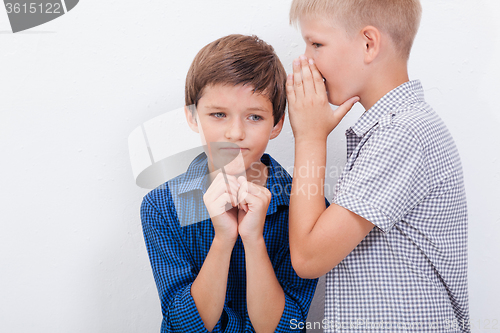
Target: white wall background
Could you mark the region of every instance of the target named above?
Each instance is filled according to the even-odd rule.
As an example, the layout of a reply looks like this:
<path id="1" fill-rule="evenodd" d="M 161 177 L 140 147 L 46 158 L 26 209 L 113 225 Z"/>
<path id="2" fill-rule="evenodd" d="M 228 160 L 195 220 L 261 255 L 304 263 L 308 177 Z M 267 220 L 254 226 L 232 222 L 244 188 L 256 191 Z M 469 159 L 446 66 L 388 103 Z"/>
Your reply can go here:
<path id="1" fill-rule="evenodd" d="M 0 224 L 0 332 L 158 332 L 161 318 L 159 302 L 142 236 L 139 213 L 140 201 L 147 191 L 134 186 L 127 148 L 127 134 L 146 120 L 182 105 L 185 74 L 195 53 L 210 41 L 231 33 L 255 34 L 273 45 L 288 70 L 292 60 L 303 52 L 303 43 L 299 33 L 287 24 L 290 0 L 216 1 L 117 1 L 82 0 L 77 7 L 61 18 L 22 33 L 12 34 L 5 11 L 0 6 Z M 488 323 L 500 330 L 500 288 L 497 281 L 500 271 L 500 160 L 500 109 L 497 102 L 500 89 L 500 2 L 496 0 L 423 0 L 424 15 L 410 63 L 411 79 L 421 78 L 428 99 L 448 125 L 457 143 L 463 162 L 469 206 L 469 275 L 471 316 L 476 332 L 481 332 Z M 329 160 L 331 166 L 340 170 L 345 159 L 344 132 L 363 112 L 358 105 L 330 137 Z M 286 168 L 293 165 L 292 137 L 289 125 L 268 149 Z M 314 318 L 322 318 L 320 296 L 311 311 Z"/>

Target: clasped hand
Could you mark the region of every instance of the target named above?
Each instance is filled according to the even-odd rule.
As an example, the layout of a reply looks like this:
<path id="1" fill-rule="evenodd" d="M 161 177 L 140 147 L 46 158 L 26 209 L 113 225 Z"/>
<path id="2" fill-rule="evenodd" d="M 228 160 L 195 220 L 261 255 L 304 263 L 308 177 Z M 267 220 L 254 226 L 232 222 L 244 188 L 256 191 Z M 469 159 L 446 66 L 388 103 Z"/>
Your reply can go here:
<path id="1" fill-rule="evenodd" d="M 235 242 L 239 233 L 243 242 L 252 241 L 256 241 L 263 237 L 263 230 L 267 211 L 271 198 L 271 192 L 266 188 L 247 181 L 242 175 L 238 179 L 234 176 L 226 174 L 227 184 L 222 173 L 219 173 L 215 178 L 203 197 L 205 205 L 211 217 L 216 237 L 226 242 Z"/>

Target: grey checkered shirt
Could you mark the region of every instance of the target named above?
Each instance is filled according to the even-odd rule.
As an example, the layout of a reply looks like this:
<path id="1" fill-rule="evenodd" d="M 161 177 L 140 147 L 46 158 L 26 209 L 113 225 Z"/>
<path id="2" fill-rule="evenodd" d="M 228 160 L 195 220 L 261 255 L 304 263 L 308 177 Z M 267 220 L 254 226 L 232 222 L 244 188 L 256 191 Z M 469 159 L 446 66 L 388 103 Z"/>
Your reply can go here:
<path id="1" fill-rule="evenodd" d="M 354 126 L 347 130 L 347 163 L 338 182 L 333 202 L 369 220 L 376 226 L 357 247 L 326 276 L 326 290 L 324 327 L 326 332 L 351 332 L 355 331 L 384 332 L 470 332 L 467 281 L 467 210 L 461 164 L 454 141 L 441 119 L 424 100 L 423 89 L 419 81 L 407 82 L 390 92 L 364 113 Z"/>

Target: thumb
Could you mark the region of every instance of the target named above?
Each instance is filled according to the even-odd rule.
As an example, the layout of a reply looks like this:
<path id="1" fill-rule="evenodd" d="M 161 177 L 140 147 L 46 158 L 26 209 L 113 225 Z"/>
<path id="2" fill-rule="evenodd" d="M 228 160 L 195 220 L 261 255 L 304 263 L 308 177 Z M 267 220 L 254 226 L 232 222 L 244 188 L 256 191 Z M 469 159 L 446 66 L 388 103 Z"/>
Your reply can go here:
<path id="1" fill-rule="evenodd" d="M 357 103 L 360 99 L 359 97 L 355 96 L 346 101 L 342 104 L 335 110 L 333 115 L 336 122 L 338 124 L 349 111 L 351 110 L 355 103 Z"/>

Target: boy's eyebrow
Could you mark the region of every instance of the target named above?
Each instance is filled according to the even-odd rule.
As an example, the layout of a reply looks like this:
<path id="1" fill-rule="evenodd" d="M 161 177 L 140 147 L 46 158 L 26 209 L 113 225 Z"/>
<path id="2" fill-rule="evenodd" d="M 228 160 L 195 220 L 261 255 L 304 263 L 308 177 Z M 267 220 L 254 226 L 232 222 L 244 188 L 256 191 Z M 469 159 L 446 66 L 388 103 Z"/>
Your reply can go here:
<path id="1" fill-rule="evenodd" d="M 259 107 L 250 107 L 252 108 L 247 108 L 247 110 L 254 111 L 270 112 L 269 111 L 269 110 L 265 108 Z"/>
<path id="2" fill-rule="evenodd" d="M 257 106 L 252 107 L 246 108 L 247 111 L 256 111 L 269 112 L 269 110 L 265 108 Z M 214 105 L 208 105 L 204 108 L 210 109 L 221 110 L 228 110 L 228 108 L 220 106 Z"/>
<path id="3" fill-rule="evenodd" d="M 219 106 L 211 105 L 207 105 L 206 108 L 212 109 L 223 110 L 227 110 L 227 108 Z"/>

